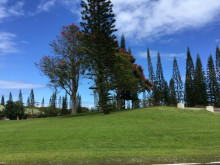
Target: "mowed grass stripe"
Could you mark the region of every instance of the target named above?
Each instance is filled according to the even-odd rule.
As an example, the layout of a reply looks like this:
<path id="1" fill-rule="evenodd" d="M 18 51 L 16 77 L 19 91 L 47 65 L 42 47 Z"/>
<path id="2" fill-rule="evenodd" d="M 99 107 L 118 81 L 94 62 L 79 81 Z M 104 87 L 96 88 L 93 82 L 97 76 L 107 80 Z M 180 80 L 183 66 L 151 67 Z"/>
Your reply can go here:
<path id="1" fill-rule="evenodd" d="M 220 116 L 204 111 L 196 111 L 184 110 L 168 107 L 155 107 L 146 109 L 132 110 L 112 113 L 109 115 L 104 115 L 101 113 L 96 113 L 91 115 L 77 116 L 72 116 L 38 119 L 34 119 L 18 121 L 0 121 L 0 162 L 18 162 L 23 163 L 27 162 L 72 161 L 82 162 L 87 161 L 108 161 L 106 160 L 116 161 L 137 160 L 141 162 L 148 161 L 158 161 L 162 159 L 164 161 L 196 160 L 205 161 L 219 161 L 220 157 Z"/>

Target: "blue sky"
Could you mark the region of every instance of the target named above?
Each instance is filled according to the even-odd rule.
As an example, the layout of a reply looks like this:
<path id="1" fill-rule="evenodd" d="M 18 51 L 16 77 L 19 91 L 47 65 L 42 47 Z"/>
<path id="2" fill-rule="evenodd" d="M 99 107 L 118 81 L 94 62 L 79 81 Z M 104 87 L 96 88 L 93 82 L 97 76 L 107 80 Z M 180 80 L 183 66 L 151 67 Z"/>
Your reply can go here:
<path id="1" fill-rule="evenodd" d="M 137 59 L 137 63 L 143 66 L 146 77 L 148 78 L 146 52 L 148 46 L 150 48 L 154 70 L 156 66 L 156 55 L 159 50 L 161 56 L 164 73 L 166 80 L 170 80 L 172 73 L 172 61 L 174 56 L 176 56 L 183 80 L 185 75 L 185 66 L 187 45 L 190 47 L 194 62 L 195 62 L 197 53 L 199 53 L 203 63 L 203 68 L 206 69 L 207 61 L 209 54 L 215 55 L 215 48 L 220 42 L 220 0 L 202 0 L 204 1 L 193 0 L 112 0 L 116 17 L 116 26 L 118 30 L 115 35 L 119 38 L 124 32 L 127 47 L 130 46 L 133 54 Z M 51 50 L 49 43 L 54 40 L 59 33 L 62 25 L 69 25 L 73 22 L 79 25 L 80 19 L 80 0 L 0 0 L 0 91 L 0 95 L 4 95 L 7 101 L 10 90 L 12 93 L 13 99 L 17 101 L 18 92 L 21 88 L 25 104 L 32 88 L 34 88 L 35 96 L 37 102 L 41 102 L 43 96 L 47 103 L 53 91 L 53 90 L 47 87 L 48 79 L 41 74 L 35 66 L 34 63 L 39 61 L 42 56 L 50 54 Z M 88 90 L 88 81 L 82 80 L 79 88 L 79 92 L 82 96 L 83 106 L 91 106 L 93 103 L 92 91 Z M 60 95 L 64 95 L 61 91 Z"/>

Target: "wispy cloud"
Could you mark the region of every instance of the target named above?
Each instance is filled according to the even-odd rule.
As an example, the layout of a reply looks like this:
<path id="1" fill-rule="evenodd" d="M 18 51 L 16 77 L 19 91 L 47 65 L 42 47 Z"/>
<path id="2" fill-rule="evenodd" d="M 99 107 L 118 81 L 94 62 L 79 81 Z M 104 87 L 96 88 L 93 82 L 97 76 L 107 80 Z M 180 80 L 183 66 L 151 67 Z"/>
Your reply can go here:
<path id="1" fill-rule="evenodd" d="M 37 12 L 41 12 L 45 11 L 49 12 L 48 11 L 55 6 L 55 4 L 56 0 L 48 0 L 50 1 L 43 2 L 43 1 L 39 4 L 37 8 Z"/>
<path id="2" fill-rule="evenodd" d="M 42 88 L 46 87 L 46 85 L 38 84 L 34 84 L 28 83 L 17 81 L 10 81 L 0 80 L 0 89 L 27 89 L 38 88 Z"/>
<path id="3" fill-rule="evenodd" d="M 185 29 L 192 28 L 198 28 L 202 27 L 215 20 L 219 16 L 220 12 L 220 0 L 205 0 L 201 1 L 197 0 L 154 0 L 125 0 L 112 0 L 114 7 L 114 11 L 116 14 L 116 25 L 119 30 L 119 34 L 124 33 L 127 37 L 139 39 L 147 38 L 151 40 L 152 38 L 157 39 L 162 36 L 176 33 Z"/>
<path id="4" fill-rule="evenodd" d="M 19 1 L 14 4 L 10 6 L 8 6 L 8 0 L 1 0 L 0 3 L 0 24 L 3 20 L 4 19 L 5 19 L 12 16 L 19 16 L 24 15 L 24 9 L 23 11 L 24 1 Z"/>
<path id="5" fill-rule="evenodd" d="M 220 42 L 220 39 L 216 39 L 215 42 Z"/>
<path id="6" fill-rule="evenodd" d="M 57 6 L 61 6 L 65 7 L 73 13 L 75 13 L 79 14 L 80 12 L 79 4 L 80 0 L 50 0 L 44 1 L 46 0 L 42 1 L 40 1 L 42 2 L 38 5 L 36 14 L 42 12 L 46 12 L 44 11 L 48 12 L 52 9 Z"/>
<path id="7" fill-rule="evenodd" d="M 13 53 L 19 53 L 19 50 L 17 49 L 17 45 L 15 41 L 14 42 L 14 38 L 16 38 L 16 35 L 14 33 L 4 32 L 0 32 L 0 55 L 8 54 Z"/>

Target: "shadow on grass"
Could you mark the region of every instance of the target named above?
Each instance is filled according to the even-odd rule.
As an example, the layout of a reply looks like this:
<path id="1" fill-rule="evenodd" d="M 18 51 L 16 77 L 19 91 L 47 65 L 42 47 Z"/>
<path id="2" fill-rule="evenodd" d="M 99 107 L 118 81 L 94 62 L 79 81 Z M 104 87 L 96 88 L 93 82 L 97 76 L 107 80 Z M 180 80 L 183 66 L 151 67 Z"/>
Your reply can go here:
<path id="1" fill-rule="evenodd" d="M 58 117 L 62 118 L 69 118 L 73 117 L 86 116 L 99 115 L 100 114 L 105 115 L 103 112 L 99 112 L 98 111 L 94 112 L 81 113 L 70 115 L 72 114 L 60 116 Z M 135 110 L 137 109 L 129 109 L 127 110 L 114 110 L 110 111 L 110 113 L 106 115 L 109 115 L 110 115 L 114 113 L 123 112 Z"/>

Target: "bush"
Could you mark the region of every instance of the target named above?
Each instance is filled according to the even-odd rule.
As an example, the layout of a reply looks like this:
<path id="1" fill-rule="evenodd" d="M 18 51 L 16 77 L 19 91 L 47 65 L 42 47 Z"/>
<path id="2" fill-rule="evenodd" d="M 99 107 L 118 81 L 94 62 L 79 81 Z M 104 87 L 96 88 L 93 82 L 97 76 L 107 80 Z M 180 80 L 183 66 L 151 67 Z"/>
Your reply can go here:
<path id="1" fill-rule="evenodd" d="M 49 107 L 41 107 L 39 110 L 41 113 L 40 117 L 54 117 L 60 115 L 61 115 L 61 109 L 55 108 L 51 106 Z"/>
<path id="2" fill-rule="evenodd" d="M 16 120 L 18 116 L 20 118 L 18 119 L 23 119 L 24 117 L 24 109 L 23 104 L 18 101 L 17 102 L 7 101 L 7 104 L 5 105 L 5 109 L 3 113 L 4 113 L 5 117 L 6 117 L 11 120 Z"/>
<path id="3" fill-rule="evenodd" d="M 89 108 L 85 107 L 81 107 L 81 113 L 85 113 L 90 112 Z"/>
<path id="4" fill-rule="evenodd" d="M 0 119 L 4 118 L 5 116 L 4 110 L 2 111 L 0 111 Z"/>

